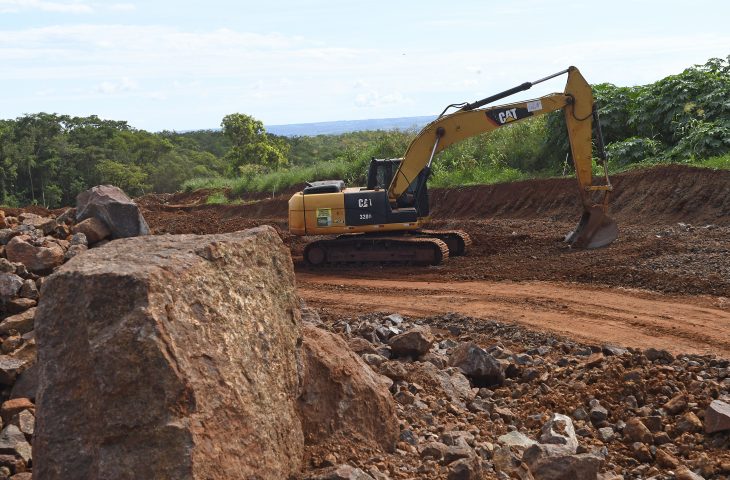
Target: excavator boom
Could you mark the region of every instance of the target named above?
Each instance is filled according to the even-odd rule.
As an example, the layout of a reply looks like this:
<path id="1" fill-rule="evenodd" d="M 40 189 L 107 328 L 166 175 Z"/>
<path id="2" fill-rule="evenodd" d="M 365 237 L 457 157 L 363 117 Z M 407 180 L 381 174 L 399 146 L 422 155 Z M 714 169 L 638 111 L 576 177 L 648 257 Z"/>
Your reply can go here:
<path id="1" fill-rule="evenodd" d="M 443 115 L 425 127 L 411 143 L 388 189 L 388 196 L 391 203 L 396 203 L 423 170 L 430 171 L 430 164 L 436 154 L 453 144 L 466 139 L 528 118 L 562 109 L 565 116 L 583 211 L 581 220 L 575 230 L 566 236 L 566 241 L 577 248 L 595 248 L 609 245 L 618 235 L 616 224 L 607 215 L 609 195 L 612 190 L 604 161 L 605 185 L 593 185 L 592 160 L 592 146 L 593 120 L 596 115 L 591 88 L 575 66 L 534 82 L 528 82 L 501 93 L 476 102 L 464 105 L 460 111 L 447 115 Z M 564 73 L 568 73 L 568 80 L 564 92 L 551 94 L 531 100 L 486 108 L 479 108 L 489 103 L 527 89 L 536 84 Z M 603 198 L 595 205 L 592 200 L 595 191 Z M 600 137 L 600 124 L 597 123 L 598 136 Z"/>

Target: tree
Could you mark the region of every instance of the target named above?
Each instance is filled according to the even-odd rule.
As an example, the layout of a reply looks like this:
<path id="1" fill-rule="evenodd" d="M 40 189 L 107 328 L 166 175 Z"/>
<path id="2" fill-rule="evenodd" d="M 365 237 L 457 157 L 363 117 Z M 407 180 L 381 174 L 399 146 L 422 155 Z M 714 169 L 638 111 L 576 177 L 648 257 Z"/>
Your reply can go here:
<path id="1" fill-rule="evenodd" d="M 140 166 L 122 163 L 107 159 L 101 161 L 97 164 L 96 168 L 101 178 L 101 183 L 111 184 L 120 188 L 130 195 L 139 195 L 144 193 L 150 187 L 144 183 L 147 178 L 146 174 Z"/>
<path id="2" fill-rule="evenodd" d="M 237 113 L 224 116 L 221 124 L 224 134 L 230 141 L 232 146 L 224 156 L 228 163 L 229 173 L 235 175 L 241 173 L 241 167 L 245 165 L 257 165 L 269 169 L 275 169 L 288 163 L 286 156 L 287 152 L 286 144 L 268 136 L 262 122 L 248 115 Z"/>

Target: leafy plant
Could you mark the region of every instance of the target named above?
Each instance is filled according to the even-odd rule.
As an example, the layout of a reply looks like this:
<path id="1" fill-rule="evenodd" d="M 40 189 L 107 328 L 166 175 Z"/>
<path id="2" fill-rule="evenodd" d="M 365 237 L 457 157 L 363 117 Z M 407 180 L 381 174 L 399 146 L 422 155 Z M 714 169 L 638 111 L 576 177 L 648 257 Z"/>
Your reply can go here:
<path id="1" fill-rule="evenodd" d="M 632 137 L 624 140 L 611 143 L 606 147 L 606 151 L 611 167 L 622 167 L 634 163 L 638 163 L 644 161 L 649 161 L 657 159 L 663 151 L 663 145 L 657 140 L 638 137 Z"/>

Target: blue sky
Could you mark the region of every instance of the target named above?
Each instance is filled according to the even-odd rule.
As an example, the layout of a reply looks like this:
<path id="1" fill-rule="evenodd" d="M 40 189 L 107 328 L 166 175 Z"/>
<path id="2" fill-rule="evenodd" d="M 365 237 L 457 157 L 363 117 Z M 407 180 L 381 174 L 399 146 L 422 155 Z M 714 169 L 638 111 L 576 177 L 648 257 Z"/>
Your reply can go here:
<path id="1" fill-rule="evenodd" d="M 151 130 L 183 130 L 218 127 L 223 116 L 235 112 L 250 114 L 269 125 L 276 124 L 427 115 L 438 114 L 449 102 L 472 101 L 575 64 L 590 83 L 645 84 L 711 58 L 730 56 L 730 3 L 726 0 L 616 0 L 609 2 L 526 0 L 438 1 L 324 1 L 188 1 L 0 0 L 0 119 L 41 111 L 127 120 L 133 127 Z M 559 78 L 515 98 L 529 98 L 564 88 Z"/>

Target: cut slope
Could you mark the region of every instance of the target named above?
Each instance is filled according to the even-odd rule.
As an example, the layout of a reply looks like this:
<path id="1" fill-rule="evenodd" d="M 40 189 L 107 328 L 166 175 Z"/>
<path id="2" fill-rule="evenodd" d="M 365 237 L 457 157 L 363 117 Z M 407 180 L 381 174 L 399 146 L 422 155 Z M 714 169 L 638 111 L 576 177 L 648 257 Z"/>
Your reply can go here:
<path id="1" fill-rule="evenodd" d="M 612 177 L 614 191 L 610 205 L 611 214 L 619 223 L 638 224 L 663 224 L 681 222 L 696 224 L 730 225 L 730 171 L 671 165 L 623 173 Z M 571 178 L 552 178 L 491 185 L 466 187 L 455 189 L 436 189 L 431 192 L 432 215 L 438 219 L 461 218 L 475 219 L 497 217 L 528 219 L 533 218 L 561 220 L 577 219 L 580 213 L 576 181 Z"/>

